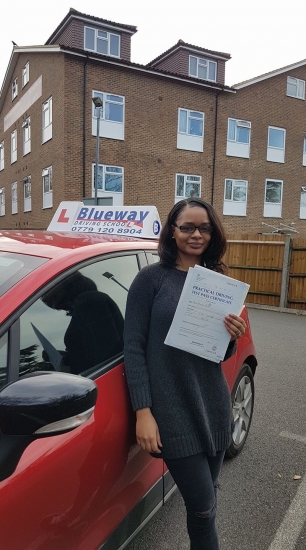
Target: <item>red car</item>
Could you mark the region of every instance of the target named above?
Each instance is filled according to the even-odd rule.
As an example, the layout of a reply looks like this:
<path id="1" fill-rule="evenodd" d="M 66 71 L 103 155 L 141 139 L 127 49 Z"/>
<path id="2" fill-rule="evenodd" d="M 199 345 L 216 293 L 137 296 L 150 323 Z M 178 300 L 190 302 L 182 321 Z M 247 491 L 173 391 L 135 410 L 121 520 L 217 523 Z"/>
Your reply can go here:
<path id="1" fill-rule="evenodd" d="M 130 404 L 123 366 L 122 336 L 127 290 L 139 270 L 148 264 L 158 261 L 156 241 L 116 236 L 69 233 L 1 231 L 0 242 L 0 492 L 1 547 L 10 550 L 98 550 L 117 550 L 125 547 L 176 488 L 162 460 L 155 459 L 140 449 L 135 440 L 135 420 Z M 236 354 L 222 365 L 232 393 L 235 428 L 228 455 L 234 457 L 242 448 L 248 435 L 254 404 L 254 375 L 257 363 L 246 308 L 242 314 L 247 324 L 247 332 L 239 341 Z"/>

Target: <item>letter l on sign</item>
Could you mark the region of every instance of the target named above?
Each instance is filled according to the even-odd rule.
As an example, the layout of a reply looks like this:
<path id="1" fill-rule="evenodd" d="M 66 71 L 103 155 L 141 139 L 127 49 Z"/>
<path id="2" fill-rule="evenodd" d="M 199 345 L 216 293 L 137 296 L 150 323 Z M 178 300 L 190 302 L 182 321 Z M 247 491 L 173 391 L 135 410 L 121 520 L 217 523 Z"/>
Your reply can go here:
<path id="1" fill-rule="evenodd" d="M 57 221 L 61 223 L 68 223 L 69 221 L 69 217 L 65 217 L 65 215 L 67 211 L 67 209 L 63 209 L 61 212 L 59 217 Z"/>

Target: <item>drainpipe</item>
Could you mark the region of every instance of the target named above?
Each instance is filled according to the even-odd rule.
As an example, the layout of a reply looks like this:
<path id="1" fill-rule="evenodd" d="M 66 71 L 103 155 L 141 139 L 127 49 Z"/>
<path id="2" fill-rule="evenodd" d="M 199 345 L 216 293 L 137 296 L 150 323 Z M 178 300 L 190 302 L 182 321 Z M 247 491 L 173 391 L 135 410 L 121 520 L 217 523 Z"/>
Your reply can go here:
<path id="1" fill-rule="evenodd" d="M 83 142 L 83 164 L 82 171 L 83 169 L 82 180 L 82 190 L 83 194 L 82 195 L 82 199 L 85 197 L 86 189 L 85 175 L 86 167 L 86 104 L 87 82 L 87 71 L 86 73 L 88 57 L 87 55 L 84 65 L 83 80 L 83 134 L 82 138 Z"/>
<path id="2" fill-rule="evenodd" d="M 220 90 L 220 91 L 216 93 L 215 112 L 215 122 L 214 139 L 213 160 L 212 181 L 211 201 L 211 205 L 213 205 L 214 197 L 214 185 L 215 175 L 216 155 L 216 149 L 217 133 L 218 113 L 218 100 L 220 93 L 224 90 Z"/>

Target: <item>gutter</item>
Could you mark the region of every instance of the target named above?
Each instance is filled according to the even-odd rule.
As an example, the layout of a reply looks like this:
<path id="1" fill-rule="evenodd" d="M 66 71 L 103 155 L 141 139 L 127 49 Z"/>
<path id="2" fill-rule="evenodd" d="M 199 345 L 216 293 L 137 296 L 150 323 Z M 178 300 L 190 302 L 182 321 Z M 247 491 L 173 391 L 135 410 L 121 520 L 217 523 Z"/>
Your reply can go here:
<path id="1" fill-rule="evenodd" d="M 217 134 L 218 114 L 218 100 L 219 96 L 222 91 L 221 89 L 216 95 L 215 110 L 215 119 L 214 138 L 213 159 L 212 181 L 211 200 L 211 205 L 213 205 L 214 197 L 215 172 L 216 164 L 216 150 Z"/>

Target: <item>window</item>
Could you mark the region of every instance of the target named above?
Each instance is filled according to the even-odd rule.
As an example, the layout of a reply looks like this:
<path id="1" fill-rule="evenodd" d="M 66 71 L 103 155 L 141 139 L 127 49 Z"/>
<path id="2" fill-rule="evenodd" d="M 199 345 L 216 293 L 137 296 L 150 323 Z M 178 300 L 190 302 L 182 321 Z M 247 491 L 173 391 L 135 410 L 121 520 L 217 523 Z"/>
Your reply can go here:
<path id="1" fill-rule="evenodd" d="M 98 197 L 109 197 L 113 196 L 113 202 L 106 202 L 109 204 L 119 205 L 123 204 L 124 171 L 122 167 L 103 165 L 99 164 L 98 169 Z M 92 196 L 96 195 L 95 194 L 95 164 L 92 165 Z"/>
<path id="2" fill-rule="evenodd" d="M 181 108 L 178 108 L 178 124 L 177 147 L 179 149 L 189 150 L 194 151 L 203 152 L 204 124 L 204 113 Z"/>
<path id="3" fill-rule="evenodd" d="M 96 108 L 92 102 L 92 134 L 97 136 L 97 124 L 98 110 L 100 110 L 100 122 L 99 133 L 100 137 L 104 137 L 114 139 L 124 140 L 124 116 L 125 100 L 124 96 L 121 96 L 113 94 L 109 94 L 104 92 L 93 90 L 92 93 L 92 97 L 99 97 L 104 105 L 100 108 Z"/>
<path id="4" fill-rule="evenodd" d="M 232 118 L 228 118 L 228 122 L 227 145 L 226 154 L 229 156 L 234 156 L 244 158 L 249 158 L 250 154 L 250 144 L 251 122 Z"/>
<path id="5" fill-rule="evenodd" d="M 0 216 L 4 216 L 5 214 L 5 188 L 3 187 L 1 188 L 0 189 Z"/>
<path id="6" fill-rule="evenodd" d="M 22 89 L 29 81 L 29 62 L 27 62 L 25 66 L 22 69 Z"/>
<path id="7" fill-rule="evenodd" d="M 19 79 L 15 78 L 12 83 L 12 101 L 17 97 L 18 93 L 18 80 Z"/>
<path id="8" fill-rule="evenodd" d="M 0 171 L 4 169 L 4 142 L 3 140 L 0 144 Z"/>
<path id="9" fill-rule="evenodd" d="M 30 118 L 28 118 L 23 122 L 22 126 L 23 132 L 23 155 L 24 155 L 28 154 L 31 150 L 31 131 Z"/>
<path id="10" fill-rule="evenodd" d="M 305 98 L 305 81 L 292 77 L 287 76 L 287 94 L 288 96 L 304 100 Z"/>
<path id="11" fill-rule="evenodd" d="M 274 180 L 266 179 L 265 192 L 264 217 L 281 217 L 283 185 L 283 181 L 279 180 Z"/>
<path id="12" fill-rule="evenodd" d="M 268 140 L 267 157 L 267 161 L 285 163 L 285 142 L 286 130 L 278 127 L 269 126 L 268 131 Z"/>
<path id="13" fill-rule="evenodd" d="M 11 134 L 11 164 L 17 161 L 17 130 L 15 129 Z"/>
<path id="14" fill-rule="evenodd" d="M 305 131 L 303 142 L 303 166 L 306 166 L 306 133 Z M 0 170 L 1 168 L 1 161 L 0 163 Z M 1 156 L 1 152 L 0 150 L 0 154 Z M 1 144 L 0 146 L 1 148 Z"/>
<path id="15" fill-rule="evenodd" d="M 23 179 L 23 184 L 24 204 L 24 212 L 32 211 L 31 210 L 31 176 L 28 176 Z"/>
<path id="16" fill-rule="evenodd" d="M 197 78 L 206 80 L 216 82 L 217 68 L 217 63 L 213 61 L 193 56 L 189 56 L 189 75 Z"/>
<path id="17" fill-rule="evenodd" d="M 175 203 L 184 198 L 193 197 L 201 197 L 201 176 L 181 174 L 176 174 L 176 182 Z"/>
<path id="18" fill-rule="evenodd" d="M 136 254 L 127 255 L 97 261 L 69 275 L 57 284 L 29 307 L 20 317 L 20 339 L 21 343 L 19 373 L 23 375 L 36 370 L 58 370 L 77 374 L 88 375 L 99 368 L 104 367 L 116 358 L 122 362 L 123 344 L 123 331 L 127 292 L 139 270 Z M 46 341 L 51 342 L 48 351 L 43 347 Z"/>
<path id="19" fill-rule="evenodd" d="M 17 182 L 13 182 L 11 186 L 12 207 L 12 214 L 14 214 L 18 213 L 18 195 Z"/>
<path id="20" fill-rule="evenodd" d="M 300 219 L 306 219 L 306 186 L 302 186 L 301 188 L 300 205 Z"/>
<path id="21" fill-rule="evenodd" d="M 44 103 L 42 107 L 42 143 L 44 143 L 52 138 L 52 97 L 45 102 Z"/>
<path id="22" fill-rule="evenodd" d="M 245 180 L 225 179 L 225 183 L 224 200 L 223 210 L 223 214 L 225 215 L 246 216 L 247 192 L 248 182 Z"/>
<path id="23" fill-rule="evenodd" d="M 0 388 L 7 384 L 7 377 L 8 355 L 8 333 L 5 333 L 0 339 Z"/>
<path id="24" fill-rule="evenodd" d="M 52 166 L 43 169 L 42 173 L 43 195 L 43 208 L 49 208 L 53 206 L 53 201 L 52 180 Z"/>
<path id="25" fill-rule="evenodd" d="M 94 51 L 100 54 L 117 57 L 120 57 L 120 35 L 109 32 L 88 27 L 84 27 L 84 49 Z"/>

